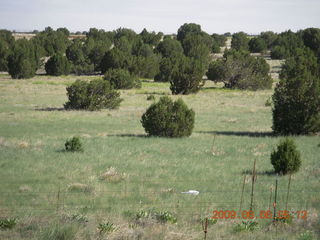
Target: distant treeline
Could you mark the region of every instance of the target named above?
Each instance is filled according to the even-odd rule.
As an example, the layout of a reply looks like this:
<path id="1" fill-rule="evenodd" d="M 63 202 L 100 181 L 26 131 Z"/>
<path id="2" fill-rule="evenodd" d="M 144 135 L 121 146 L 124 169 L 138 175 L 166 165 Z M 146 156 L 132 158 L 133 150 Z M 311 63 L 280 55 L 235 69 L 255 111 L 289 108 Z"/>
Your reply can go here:
<path id="1" fill-rule="evenodd" d="M 319 59 L 320 53 L 320 29 L 310 28 L 296 32 L 288 31 L 279 34 L 269 31 L 254 37 L 248 36 L 245 32 L 218 34 L 209 34 L 203 31 L 200 25 L 192 23 L 186 23 L 179 28 L 176 35 L 165 35 L 160 32 L 148 32 L 145 28 L 140 34 L 130 29 L 122 28 L 112 31 L 106 31 L 92 28 L 87 32 L 77 32 L 78 35 L 85 34 L 83 38 L 70 39 L 70 31 L 64 27 L 54 30 L 49 26 L 42 32 L 34 31 L 35 36 L 30 39 L 14 39 L 12 32 L 5 30 L 0 30 L 0 71 L 8 71 L 12 78 L 31 78 L 41 66 L 45 65 L 46 72 L 50 75 L 66 75 L 70 73 L 78 75 L 104 74 L 111 69 L 124 69 L 134 76 L 142 78 L 152 78 L 156 81 L 174 82 L 171 89 L 176 94 L 181 93 L 186 94 L 198 91 L 203 84 L 202 76 L 209 70 L 208 78 L 212 80 L 225 82 L 226 86 L 254 89 L 269 88 L 270 84 L 240 84 L 226 82 L 226 71 L 231 72 L 218 66 L 209 67 L 213 53 L 219 53 L 224 46 L 228 36 L 232 36 L 231 51 L 225 53 L 224 57 L 225 65 L 233 59 L 241 61 L 247 61 L 248 65 L 258 65 L 258 67 L 251 67 L 251 71 L 263 73 L 262 77 L 266 79 L 265 74 L 268 70 L 265 62 L 261 60 L 257 62 L 252 58 L 248 63 L 247 54 L 252 53 L 270 53 L 273 59 L 286 59 L 293 56 L 297 50 L 307 48 Z M 188 89 L 184 86 L 188 85 Z"/>

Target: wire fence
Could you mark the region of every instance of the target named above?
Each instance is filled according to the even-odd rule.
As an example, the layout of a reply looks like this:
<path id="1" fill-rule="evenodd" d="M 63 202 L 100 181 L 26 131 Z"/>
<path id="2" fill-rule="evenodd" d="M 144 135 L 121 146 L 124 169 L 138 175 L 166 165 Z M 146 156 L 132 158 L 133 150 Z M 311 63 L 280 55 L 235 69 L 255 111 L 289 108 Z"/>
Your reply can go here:
<path id="1" fill-rule="evenodd" d="M 210 214 L 215 210 L 233 210 L 237 211 L 246 210 L 253 210 L 257 211 L 269 209 L 274 209 L 274 203 L 277 202 L 278 209 L 286 210 L 289 209 L 301 210 L 306 209 L 310 206 L 310 201 L 316 196 L 320 196 L 320 190 L 290 187 L 291 177 L 287 179 L 281 178 L 281 188 L 279 188 L 279 179 L 264 181 L 257 180 L 255 173 L 250 176 L 246 176 L 235 185 L 222 184 L 217 187 L 217 184 L 213 184 L 216 189 L 210 187 L 210 180 L 185 181 L 181 180 L 176 180 L 168 182 L 164 182 L 146 179 L 129 181 L 125 179 L 115 183 L 106 183 L 101 186 L 93 187 L 89 184 L 75 185 L 63 183 L 55 183 L 28 181 L 30 182 L 21 182 L 15 181 L 2 183 L 0 191 L 0 210 L 10 212 L 24 211 L 25 212 L 54 212 L 58 210 L 75 210 L 83 208 L 87 208 L 93 210 L 106 210 L 115 209 L 114 211 L 129 209 L 157 208 L 171 210 L 175 212 L 180 216 L 185 215 L 206 215 Z M 182 194 L 191 189 L 199 191 L 199 195 L 187 194 Z M 190 186 L 190 189 L 185 189 L 186 184 Z M 178 184 L 176 188 L 172 187 Z"/>

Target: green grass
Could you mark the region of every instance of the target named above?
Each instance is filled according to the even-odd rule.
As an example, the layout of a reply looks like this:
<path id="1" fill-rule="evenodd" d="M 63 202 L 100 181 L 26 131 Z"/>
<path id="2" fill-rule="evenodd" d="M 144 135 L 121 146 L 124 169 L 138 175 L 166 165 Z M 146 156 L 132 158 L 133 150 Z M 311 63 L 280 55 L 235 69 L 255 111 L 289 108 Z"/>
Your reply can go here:
<path id="1" fill-rule="evenodd" d="M 269 156 L 281 138 L 270 136 L 272 120 L 271 108 L 265 106 L 266 100 L 272 95 L 272 91 L 249 91 L 227 90 L 209 82 L 197 95 L 179 96 L 170 96 L 175 99 L 181 97 L 196 113 L 195 127 L 191 137 L 182 139 L 152 138 L 146 136 L 139 119 L 151 102 L 145 99 L 152 93 L 157 100 L 165 94 L 170 94 L 169 83 L 155 83 L 145 79 L 141 89 L 120 91 L 124 100 L 118 110 L 92 112 L 86 111 L 63 111 L 63 104 L 67 101 L 65 86 L 78 79 L 91 79 L 95 77 L 55 77 L 39 76 L 29 80 L 12 80 L 5 76 L 0 76 L 0 179 L 1 183 L 0 206 L 0 217 L 19 219 L 15 229 L 0 232 L 0 239 L 21 239 L 30 224 L 28 239 L 34 239 L 58 232 L 57 221 L 67 221 L 65 231 L 86 239 L 96 239 L 98 223 L 111 221 L 117 229 L 108 236 L 112 239 L 126 238 L 133 239 L 133 234 L 141 234 L 142 239 L 200 239 L 203 235 L 200 220 L 207 216 L 212 216 L 212 210 L 239 210 L 242 183 L 244 175 L 248 174 L 242 210 L 249 210 L 251 183 L 249 176 L 253 163 L 256 158 L 258 175 L 255 190 L 254 208 L 257 214 L 269 207 L 270 189 L 276 185 Z M 302 155 L 302 168 L 292 178 L 289 208 L 293 210 L 308 210 L 308 219 L 304 221 L 295 219 L 291 226 L 270 226 L 271 220 L 257 219 L 260 228 L 252 233 L 244 232 L 236 233 L 232 230 L 241 220 L 220 220 L 208 230 L 208 238 L 245 239 L 298 239 L 299 234 L 308 230 L 315 234 L 320 227 L 317 215 L 320 209 L 319 176 L 320 172 L 318 136 L 293 137 Z M 177 224 L 165 224 L 151 223 L 135 226 L 125 212 L 135 213 L 153 208 L 159 211 L 168 211 L 177 217 Z M 64 142 L 72 136 L 80 136 L 84 149 L 83 153 L 64 152 Z M 283 175 L 279 179 L 278 210 L 284 210 L 288 177 Z M 70 213 L 87 215 L 89 221 L 81 227 L 69 220 L 63 219 L 64 214 Z M 109 181 L 101 176 L 112 167 L 120 174 L 116 181 Z M 200 191 L 198 196 L 184 195 L 180 193 L 192 189 Z"/>

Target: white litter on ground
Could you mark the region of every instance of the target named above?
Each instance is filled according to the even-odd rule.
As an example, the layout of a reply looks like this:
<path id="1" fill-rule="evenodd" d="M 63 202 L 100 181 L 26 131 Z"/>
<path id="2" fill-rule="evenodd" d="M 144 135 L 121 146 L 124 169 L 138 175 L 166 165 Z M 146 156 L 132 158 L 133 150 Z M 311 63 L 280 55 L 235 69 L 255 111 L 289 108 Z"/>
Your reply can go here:
<path id="1" fill-rule="evenodd" d="M 199 193 L 199 191 L 194 190 L 190 190 L 187 192 L 180 192 L 183 194 L 198 195 Z"/>

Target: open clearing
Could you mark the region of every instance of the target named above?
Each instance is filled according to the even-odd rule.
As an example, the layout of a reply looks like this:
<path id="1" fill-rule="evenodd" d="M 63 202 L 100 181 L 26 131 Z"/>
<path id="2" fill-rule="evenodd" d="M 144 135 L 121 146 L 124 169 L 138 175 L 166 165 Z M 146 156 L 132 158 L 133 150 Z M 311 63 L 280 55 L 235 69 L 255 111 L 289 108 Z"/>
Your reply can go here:
<path id="1" fill-rule="evenodd" d="M 0 239 L 37 239 L 54 221 L 75 227 L 78 239 L 97 239 L 97 224 L 106 220 L 112 222 L 116 228 L 107 239 L 201 239 L 203 235 L 200 219 L 212 216 L 212 210 L 239 210 L 243 177 L 247 176 L 242 210 L 249 210 L 251 185 L 250 172 L 255 158 L 258 172 L 254 198 L 254 209 L 257 213 L 270 208 L 270 194 L 274 188 L 276 176 L 272 172 L 270 154 L 281 138 L 271 136 L 272 115 L 270 106 L 265 106 L 265 101 L 271 97 L 272 90 L 255 92 L 223 89 L 209 81 L 197 95 L 179 96 L 170 96 L 175 99 L 181 97 L 196 113 L 195 127 L 191 137 L 182 139 L 153 138 L 147 137 L 140 123 L 141 116 L 152 101 L 147 101 L 147 96 L 153 94 L 157 100 L 164 95 L 171 95 L 168 83 L 156 83 L 144 79 L 141 89 L 121 91 L 122 103 L 118 110 L 93 112 L 83 111 L 63 111 L 63 104 L 67 101 L 65 87 L 77 79 L 92 79 L 96 77 L 56 77 L 38 76 L 29 80 L 13 80 L 3 73 L 0 77 L 0 177 L 1 184 L 0 217 L 16 217 L 18 222 L 13 230 L 0 231 Z M 260 229 L 253 232 L 234 233 L 233 228 L 239 220 L 220 220 L 208 228 L 208 239 L 298 239 L 309 229 L 315 237 L 319 229 L 320 191 L 319 187 L 320 165 L 319 158 L 320 140 L 318 135 L 293 137 L 301 153 L 303 161 L 300 171 L 292 177 L 288 208 L 295 211 L 308 210 L 308 218 L 304 221 L 295 217 L 291 225 L 271 226 L 271 220 L 259 219 Z M 149 221 L 144 224 L 133 224 L 130 216 L 140 210 L 152 208 L 162 211 L 167 210 L 177 217 L 177 224 L 160 224 Z M 80 136 L 85 148 L 84 153 L 64 153 L 64 141 L 73 136 Z M 278 210 L 284 210 L 287 194 L 288 177 L 282 175 L 279 179 Z M 88 218 L 88 222 L 80 224 L 73 218 L 64 217 L 82 214 Z M 191 189 L 197 190 L 201 193 L 197 196 L 180 194 Z"/>

